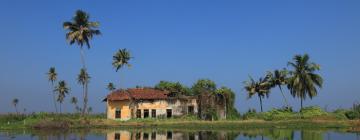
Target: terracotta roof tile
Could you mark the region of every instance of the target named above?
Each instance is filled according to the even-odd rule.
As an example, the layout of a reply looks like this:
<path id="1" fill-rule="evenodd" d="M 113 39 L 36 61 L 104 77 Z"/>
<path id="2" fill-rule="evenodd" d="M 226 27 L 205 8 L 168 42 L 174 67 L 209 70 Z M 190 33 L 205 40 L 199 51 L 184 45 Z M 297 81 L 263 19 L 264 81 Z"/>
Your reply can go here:
<path id="1" fill-rule="evenodd" d="M 150 88 L 130 88 L 132 89 L 122 90 L 117 90 L 109 94 L 106 99 L 111 101 L 122 100 L 129 100 L 131 95 L 131 98 L 137 100 L 156 99 L 166 99 L 168 98 L 167 93 L 168 95 L 168 92 L 160 90 L 158 90 Z"/>

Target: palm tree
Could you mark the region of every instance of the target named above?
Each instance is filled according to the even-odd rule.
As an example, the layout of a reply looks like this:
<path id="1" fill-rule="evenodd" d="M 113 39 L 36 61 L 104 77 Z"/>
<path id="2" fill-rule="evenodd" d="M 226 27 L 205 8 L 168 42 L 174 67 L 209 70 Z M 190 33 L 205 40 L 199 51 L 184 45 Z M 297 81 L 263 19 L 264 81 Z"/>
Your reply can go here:
<path id="1" fill-rule="evenodd" d="M 47 72 L 48 78 L 48 79 L 51 83 L 53 89 L 54 87 L 54 81 L 55 83 L 57 79 L 57 75 L 55 67 L 50 67 L 48 74 Z M 58 112 L 57 109 L 56 96 L 54 90 L 53 93 L 53 100 L 56 113 Z"/>
<path id="2" fill-rule="evenodd" d="M 83 86 L 83 100 L 84 98 L 83 106 L 82 115 L 85 115 L 87 107 L 88 98 L 87 89 L 88 89 L 87 86 L 91 77 L 89 75 L 86 70 L 87 69 L 82 68 L 80 71 L 80 74 L 79 74 L 77 79 L 79 84 Z"/>
<path id="3" fill-rule="evenodd" d="M 99 35 L 101 34 L 100 30 L 96 29 L 99 27 L 99 22 L 93 22 L 89 21 L 90 16 L 89 15 L 89 14 L 81 10 L 77 10 L 74 17 L 73 17 L 71 21 L 67 21 L 63 23 L 63 28 L 67 30 L 66 37 L 67 40 L 70 44 L 71 45 L 75 43 L 80 46 L 81 54 L 81 59 L 83 66 L 83 68 L 86 68 L 84 57 L 83 46 L 85 44 L 89 50 L 91 48 L 90 41 L 94 35 Z"/>
<path id="4" fill-rule="evenodd" d="M 112 66 L 113 64 L 113 66 L 116 70 L 116 72 L 120 69 L 124 67 L 124 66 L 131 67 L 131 65 L 129 63 L 130 59 L 132 59 L 132 58 L 129 51 L 126 49 L 120 49 L 114 54 L 113 59 Z"/>
<path id="5" fill-rule="evenodd" d="M 291 94 L 295 97 L 296 97 L 300 98 L 301 102 L 301 110 L 303 107 L 303 99 L 304 101 L 308 95 L 311 100 L 314 96 L 316 96 L 318 91 L 317 88 L 321 88 L 323 83 L 323 78 L 319 75 L 315 73 L 316 71 L 320 70 L 320 66 L 317 64 L 309 61 L 310 58 L 308 54 L 303 54 L 305 55 L 298 55 L 294 56 L 293 61 L 295 62 L 288 62 L 288 65 L 292 67 L 294 71 L 290 71 L 290 77 L 288 81 L 288 87 L 290 91 Z"/>
<path id="6" fill-rule="evenodd" d="M 19 101 L 17 98 L 14 98 L 12 101 L 12 103 L 15 109 L 17 114 L 19 114 L 17 107 L 17 105 Z"/>
<path id="7" fill-rule="evenodd" d="M 269 80 L 270 83 L 272 88 L 274 87 L 278 87 L 280 90 L 286 105 L 286 107 L 290 107 L 290 106 L 283 92 L 282 87 L 283 85 L 287 84 L 287 79 L 288 71 L 285 69 L 281 70 L 275 70 L 273 73 L 269 72 L 267 73 L 268 77 L 270 77 Z"/>
<path id="8" fill-rule="evenodd" d="M 110 92 L 114 90 L 115 90 L 115 85 L 114 84 L 110 82 L 107 86 L 107 88 Z"/>
<path id="9" fill-rule="evenodd" d="M 269 95 L 270 89 L 270 85 L 268 81 L 268 77 L 264 78 L 260 78 L 259 81 L 255 81 L 252 77 L 250 77 L 250 81 L 246 81 L 245 84 L 245 90 L 246 90 L 248 94 L 248 98 L 250 98 L 254 95 L 255 95 L 256 93 L 259 98 L 261 110 L 262 113 L 263 111 L 262 98 L 270 96 Z"/>
<path id="10" fill-rule="evenodd" d="M 60 109 L 60 113 L 61 113 L 61 109 L 62 101 L 63 103 L 65 96 L 66 98 L 66 94 L 68 94 L 70 90 L 67 86 L 66 82 L 62 80 L 63 81 L 59 81 L 57 86 L 56 86 L 54 91 L 58 93 L 58 97 L 57 100 L 60 104 L 60 108 L 58 109 Z"/>
<path id="11" fill-rule="evenodd" d="M 70 101 L 72 105 L 73 104 L 75 108 L 76 111 L 78 109 L 77 102 L 78 104 L 78 99 L 76 97 L 72 97 Z"/>

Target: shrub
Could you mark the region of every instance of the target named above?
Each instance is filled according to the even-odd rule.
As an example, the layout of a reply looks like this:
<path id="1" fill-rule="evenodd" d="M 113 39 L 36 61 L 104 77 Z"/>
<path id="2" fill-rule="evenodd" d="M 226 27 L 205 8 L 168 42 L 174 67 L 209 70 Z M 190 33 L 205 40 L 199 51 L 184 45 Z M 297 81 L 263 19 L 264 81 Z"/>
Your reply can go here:
<path id="1" fill-rule="evenodd" d="M 303 118 L 311 118 L 319 116 L 328 115 L 328 113 L 322 110 L 320 107 L 316 106 L 308 106 L 310 107 L 306 107 L 300 110 L 300 112 Z"/>

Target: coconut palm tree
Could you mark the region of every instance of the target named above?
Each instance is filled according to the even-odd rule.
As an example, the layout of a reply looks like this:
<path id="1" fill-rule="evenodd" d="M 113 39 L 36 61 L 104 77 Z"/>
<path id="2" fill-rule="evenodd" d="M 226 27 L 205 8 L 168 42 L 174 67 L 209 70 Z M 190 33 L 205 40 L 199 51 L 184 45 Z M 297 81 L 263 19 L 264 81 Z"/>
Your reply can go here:
<path id="1" fill-rule="evenodd" d="M 279 88 L 283 97 L 284 101 L 286 105 L 286 107 L 290 107 L 290 106 L 283 92 L 282 87 L 282 86 L 287 84 L 287 79 L 288 71 L 285 69 L 281 70 L 276 70 L 272 73 L 273 72 L 268 72 L 267 76 L 269 77 L 269 81 L 272 88 L 277 87 Z"/>
<path id="2" fill-rule="evenodd" d="M 270 87 L 271 87 L 268 81 L 268 77 L 264 78 L 260 78 L 259 81 L 255 81 L 251 76 L 250 79 L 251 80 L 243 82 L 245 83 L 245 90 L 247 91 L 248 97 L 249 98 L 250 98 L 254 95 L 256 95 L 260 98 L 259 99 L 261 110 L 262 113 L 263 111 L 262 99 L 265 97 L 268 97 L 270 92 Z"/>
<path id="3" fill-rule="evenodd" d="M 112 66 L 113 64 L 113 66 L 116 70 L 116 72 L 122 68 L 126 66 L 129 67 L 131 67 L 131 64 L 129 64 L 130 59 L 132 59 L 130 52 L 126 49 L 120 49 L 114 54 L 113 59 Z"/>
<path id="4" fill-rule="evenodd" d="M 52 87 L 53 89 L 54 87 L 54 81 L 55 83 L 57 79 L 57 75 L 55 67 L 50 67 L 50 68 L 47 74 L 49 82 L 50 80 Z M 58 112 L 57 108 L 56 97 L 54 90 L 53 93 L 53 100 L 56 113 Z"/>
<path id="5" fill-rule="evenodd" d="M 68 94 L 70 90 L 67 86 L 66 82 L 62 80 L 63 81 L 59 81 L 57 86 L 55 87 L 54 91 L 58 93 L 58 97 L 57 100 L 60 104 L 59 110 L 60 108 L 60 112 L 61 114 L 61 109 L 62 101 L 63 103 L 65 96 L 66 98 L 66 94 Z"/>
<path id="6" fill-rule="evenodd" d="M 76 97 L 72 97 L 70 101 L 72 105 L 73 104 L 75 108 L 75 110 L 78 110 L 78 105 L 77 107 L 78 99 Z"/>
<path id="7" fill-rule="evenodd" d="M 89 50 L 91 48 L 90 41 L 93 37 L 95 35 L 100 35 L 101 33 L 99 29 L 98 31 L 99 23 L 100 22 L 95 22 L 89 21 L 90 17 L 89 14 L 81 10 L 77 10 L 74 17 L 73 17 L 71 21 L 67 21 L 63 23 L 63 28 L 68 31 L 66 34 L 66 38 L 67 40 L 70 44 L 71 45 L 75 43 L 80 46 L 81 54 L 81 59 L 83 66 L 83 68 L 86 68 L 84 57 L 83 47 L 85 44 Z"/>
<path id="8" fill-rule="evenodd" d="M 17 107 L 17 105 L 19 101 L 17 98 L 14 98 L 12 101 L 12 105 L 13 105 L 15 109 L 17 114 L 19 114 Z"/>
<path id="9" fill-rule="evenodd" d="M 107 86 L 107 88 L 110 92 L 114 90 L 115 90 L 115 85 L 114 84 L 110 82 Z"/>
<path id="10" fill-rule="evenodd" d="M 316 71 L 320 70 L 320 66 L 317 64 L 309 61 L 310 58 L 308 54 L 303 54 L 305 55 L 295 55 L 293 59 L 293 62 L 288 62 L 288 65 L 292 67 L 293 69 L 290 73 L 290 77 L 288 81 L 288 87 L 290 91 L 291 94 L 295 97 L 296 97 L 300 98 L 301 102 L 301 110 L 303 107 L 303 99 L 304 101 L 308 95 L 311 100 L 314 96 L 316 96 L 318 91 L 317 88 L 321 88 L 323 83 L 323 79 L 320 75 L 315 73 Z"/>
<path id="11" fill-rule="evenodd" d="M 80 71 L 80 72 L 77 79 L 79 84 L 82 85 L 83 89 L 83 97 L 84 101 L 83 102 L 83 106 L 82 115 L 85 115 L 87 107 L 88 98 L 87 89 L 88 89 L 87 86 L 90 79 L 91 78 L 87 72 L 86 69 L 82 68 Z"/>

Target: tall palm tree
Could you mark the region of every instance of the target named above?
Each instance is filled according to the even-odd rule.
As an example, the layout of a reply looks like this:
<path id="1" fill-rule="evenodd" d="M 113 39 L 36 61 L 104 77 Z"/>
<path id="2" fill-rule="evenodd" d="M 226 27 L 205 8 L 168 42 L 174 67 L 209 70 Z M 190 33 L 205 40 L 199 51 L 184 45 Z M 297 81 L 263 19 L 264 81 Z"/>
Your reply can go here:
<path id="1" fill-rule="evenodd" d="M 82 115 L 85 115 L 87 107 L 88 97 L 87 91 L 88 87 L 87 86 L 91 77 L 89 75 L 86 70 L 87 69 L 82 68 L 80 71 L 80 72 L 77 79 L 79 84 L 82 85 L 83 89 L 83 97 L 84 101 L 83 102 Z"/>
<path id="2" fill-rule="evenodd" d="M 57 75 L 55 67 L 50 67 L 48 74 L 47 72 L 48 80 L 51 82 L 52 88 L 54 88 L 54 81 L 55 83 L 57 79 Z M 56 97 L 54 90 L 53 93 L 53 100 L 56 113 L 58 112 L 57 108 Z"/>
<path id="3" fill-rule="evenodd" d="M 62 80 L 63 81 L 59 81 L 57 86 L 55 87 L 54 91 L 58 93 L 58 97 L 57 100 L 60 104 L 59 110 L 60 108 L 60 112 L 61 114 L 61 109 L 62 101 L 63 103 L 65 96 L 66 98 L 66 94 L 68 94 L 70 90 L 67 86 L 66 82 Z"/>
<path id="4" fill-rule="evenodd" d="M 270 90 L 270 85 L 268 81 L 268 77 L 264 78 L 260 78 L 259 81 L 255 81 L 251 76 L 250 79 L 251 80 L 243 82 L 245 83 L 245 90 L 247 91 L 248 97 L 249 98 L 250 98 L 254 95 L 256 95 L 260 98 L 259 99 L 261 110 L 262 113 L 263 111 L 263 109 L 262 98 L 267 97 L 269 96 Z"/>
<path id="5" fill-rule="evenodd" d="M 283 92 L 282 87 L 282 86 L 287 84 L 287 79 L 288 71 L 285 69 L 281 70 L 276 70 L 272 73 L 273 72 L 268 72 L 268 77 L 270 77 L 269 80 L 270 83 L 272 88 L 274 87 L 278 87 L 280 90 L 284 100 L 287 107 L 291 107 L 290 106 Z"/>
<path id="6" fill-rule="evenodd" d="M 72 97 L 70 101 L 72 105 L 73 104 L 75 108 L 76 111 L 78 109 L 77 102 L 78 104 L 78 99 L 76 97 Z"/>
<path id="7" fill-rule="evenodd" d="M 110 92 L 114 90 L 115 90 L 115 85 L 114 84 L 110 82 L 107 86 L 107 88 Z"/>
<path id="8" fill-rule="evenodd" d="M 63 28 L 67 30 L 66 37 L 67 40 L 70 44 L 71 45 L 75 43 L 80 46 L 81 60 L 81 62 L 83 66 L 82 68 L 86 70 L 86 65 L 84 56 L 83 45 L 85 44 L 89 50 L 91 48 L 90 41 L 93 37 L 95 35 L 99 35 L 101 34 L 100 30 L 98 30 L 99 26 L 99 22 L 95 22 L 89 21 L 90 17 L 89 14 L 81 10 L 77 10 L 74 17 L 73 17 L 71 21 L 67 21 L 63 23 Z M 88 81 L 84 83 L 85 91 L 84 101 L 86 101 L 87 102 L 83 104 L 85 108 L 87 103 L 88 86 Z M 85 111 L 83 111 L 82 115 L 84 115 Z M 85 110 L 85 109 L 86 108 L 82 109 Z"/>
<path id="9" fill-rule="evenodd" d="M 308 95 L 311 100 L 314 96 L 316 96 L 318 91 L 317 88 L 322 88 L 323 80 L 323 79 L 320 75 L 315 73 L 316 71 L 320 70 L 320 66 L 317 64 L 309 61 L 310 58 L 308 54 L 303 54 L 305 55 L 295 55 L 293 59 L 294 62 L 288 62 L 288 65 L 292 67 L 293 69 L 290 73 L 290 77 L 288 81 L 288 88 L 290 89 L 290 93 L 295 97 L 296 97 L 300 98 L 301 102 L 301 110 L 303 107 L 303 99 L 304 101 Z"/>
<path id="10" fill-rule="evenodd" d="M 99 22 L 95 22 L 89 21 L 90 17 L 89 14 L 81 10 L 77 10 L 74 17 L 73 17 L 71 21 L 67 21 L 63 23 L 63 28 L 67 30 L 66 37 L 67 40 L 70 44 L 71 45 L 75 43 L 80 46 L 81 54 L 81 59 L 83 66 L 83 68 L 86 68 L 84 57 L 83 46 L 85 44 L 89 50 L 91 48 L 90 41 L 93 37 L 95 35 L 99 35 L 101 34 L 100 30 L 96 29 L 99 27 Z"/>
<path id="11" fill-rule="evenodd" d="M 130 59 L 132 59 L 130 52 L 126 49 L 120 49 L 114 54 L 113 59 L 112 66 L 113 64 L 113 66 L 116 70 L 116 72 L 122 68 L 126 66 L 129 67 L 131 67 L 131 64 L 129 64 Z"/>
<path id="12" fill-rule="evenodd" d="M 12 105 L 13 105 L 15 109 L 17 114 L 19 114 L 17 107 L 17 105 L 19 101 L 17 98 L 14 98 L 12 101 Z"/>

